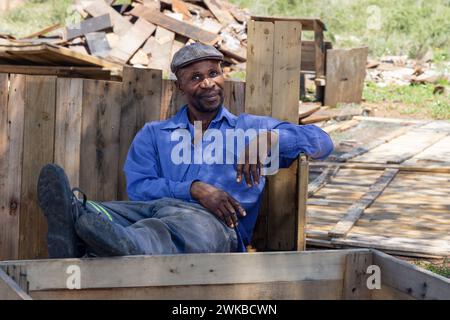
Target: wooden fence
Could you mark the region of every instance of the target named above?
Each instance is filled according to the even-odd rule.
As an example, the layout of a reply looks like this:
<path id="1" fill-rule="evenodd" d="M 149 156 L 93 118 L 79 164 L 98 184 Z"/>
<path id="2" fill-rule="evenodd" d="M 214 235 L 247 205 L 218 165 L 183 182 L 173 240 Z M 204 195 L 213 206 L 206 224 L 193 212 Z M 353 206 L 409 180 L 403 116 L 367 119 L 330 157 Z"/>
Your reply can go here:
<path id="1" fill-rule="evenodd" d="M 184 103 L 182 95 L 177 91 L 174 81 L 162 79 L 161 70 L 125 68 L 122 82 L 14 74 L 0 73 L 0 260 L 42 258 L 47 256 L 45 236 L 47 231 L 45 219 L 38 208 L 36 186 L 39 171 L 44 164 L 54 162 L 64 167 L 73 186 L 80 186 L 92 200 L 126 200 L 125 180 L 122 169 L 131 142 L 138 130 L 148 121 L 164 119 L 176 113 Z M 245 86 L 243 82 L 227 81 L 225 85 L 225 103 L 233 113 L 240 114 L 244 109 Z"/>

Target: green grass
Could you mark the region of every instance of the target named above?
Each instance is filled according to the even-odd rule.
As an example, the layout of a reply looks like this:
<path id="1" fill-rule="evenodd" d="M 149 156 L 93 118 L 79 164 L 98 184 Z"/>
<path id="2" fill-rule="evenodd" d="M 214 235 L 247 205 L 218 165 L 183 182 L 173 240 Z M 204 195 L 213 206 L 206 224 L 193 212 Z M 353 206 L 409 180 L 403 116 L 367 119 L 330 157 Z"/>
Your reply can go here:
<path id="1" fill-rule="evenodd" d="M 415 264 L 420 267 L 445 277 L 450 278 L 450 262 L 449 258 L 445 258 L 443 262 L 438 264 L 429 262 L 424 263 L 426 262 L 420 261 L 422 262 L 416 262 Z"/>
<path id="2" fill-rule="evenodd" d="M 78 14 L 69 5 L 73 2 L 70 0 L 28 0 L 25 5 L 17 8 L 5 13 L 0 14 L 0 33 L 12 34 L 13 36 L 22 37 L 42 29 L 50 25 L 57 23 L 65 24 L 76 21 Z"/>
<path id="3" fill-rule="evenodd" d="M 450 39 L 448 35 L 450 28 L 450 0 L 442 0 L 326 0 L 229 0 L 241 6 L 249 8 L 252 14 L 263 15 L 273 15 L 307 17 L 319 17 L 324 21 L 327 27 L 326 38 L 332 41 L 335 47 L 350 47 L 368 45 L 371 55 L 376 56 L 387 54 L 406 54 L 411 57 L 415 57 L 424 53 L 430 48 L 450 52 Z"/>
<path id="4" fill-rule="evenodd" d="M 448 91 L 450 90 L 450 86 L 448 82 L 441 82 L 440 85 L 444 86 L 447 92 L 443 94 L 433 94 L 435 85 L 431 84 L 421 85 L 397 86 L 379 87 L 370 82 L 366 82 L 363 94 L 365 101 L 372 103 L 391 103 L 394 109 L 396 104 L 404 104 L 406 107 L 402 109 L 402 113 L 407 114 L 414 114 L 420 111 L 430 115 L 433 119 L 445 119 L 450 120 L 450 100 Z"/>

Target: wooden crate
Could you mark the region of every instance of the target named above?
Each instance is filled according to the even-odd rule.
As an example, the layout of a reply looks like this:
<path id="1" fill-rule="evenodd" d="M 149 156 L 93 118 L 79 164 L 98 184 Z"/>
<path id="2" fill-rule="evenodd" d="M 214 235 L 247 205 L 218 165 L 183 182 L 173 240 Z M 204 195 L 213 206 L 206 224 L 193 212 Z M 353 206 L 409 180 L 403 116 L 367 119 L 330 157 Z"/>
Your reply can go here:
<path id="1" fill-rule="evenodd" d="M 152 256 L 136 256 L 94 259 L 69 259 L 10 261 L 0 263 L 0 299 L 213 299 L 413 299 L 450 299 L 450 280 L 375 250 L 362 249 L 325 251 L 253 253 L 203 254 Z M 376 289 L 373 281 L 377 267 L 379 267 L 380 288 Z M 80 276 L 76 281 L 72 281 L 75 273 Z M 369 290 L 367 283 L 374 285 Z"/>

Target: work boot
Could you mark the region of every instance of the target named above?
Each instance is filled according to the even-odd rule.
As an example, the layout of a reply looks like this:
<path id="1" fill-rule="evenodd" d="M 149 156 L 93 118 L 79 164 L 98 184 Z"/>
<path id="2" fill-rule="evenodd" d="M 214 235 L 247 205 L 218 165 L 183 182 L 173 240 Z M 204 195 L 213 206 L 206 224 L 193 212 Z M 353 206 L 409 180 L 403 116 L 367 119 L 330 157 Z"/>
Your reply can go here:
<path id="1" fill-rule="evenodd" d="M 79 208 L 81 204 L 72 192 L 67 176 L 62 168 L 54 164 L 47 164 L 41 170 L 38 181 L 37 188 L 37 192 L 39 204 L 47 220 L 48 228 L 47 239 L 49 258 L 77 258 L 83 256 L 85 249 L 83 243 L 78 237 L 75 231 L 75 221 L 80 213 Z"/>
<path id="2" fill-rule="evenodd" d="M 97 256 L 116 256 L 139 255 L 143 254 L 143 251 L 138 248 L 138 246 L 124 227 L 112 221 L 105 215 L 100 212 L 96 213 L 90 211 L 86 211 L 76 220 L 75 228 L 78 235 L 87 245 L 90 252 Z"/>

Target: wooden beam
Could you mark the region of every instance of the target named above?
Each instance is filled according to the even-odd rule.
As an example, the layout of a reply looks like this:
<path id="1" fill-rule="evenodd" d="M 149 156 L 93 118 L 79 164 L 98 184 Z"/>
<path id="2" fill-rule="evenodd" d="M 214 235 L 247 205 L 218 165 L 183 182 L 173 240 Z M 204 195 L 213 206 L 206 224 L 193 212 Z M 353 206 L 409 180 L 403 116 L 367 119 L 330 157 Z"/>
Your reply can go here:
<path id="1" fill-rule="evenodd" d="M 308 193 L 308 181 L 309 171 L 308 160 L 306 156 L 303 155 L 299 157 L 298 170 L 297 184 L 298 188 L 297 192 L 298 206 L 298 212 L 296 220 L 296 251 L 306 251 L 306 213 Z"/>
<path id="2" fill-rule="evenodd" d="M 335 166 L 331 165 L 331 166 L 326 167 L 320 175 L 313 181 L 308 185 L 308 195 L 309 197 L 313 195 L 329 182 L 329 180 L 336 175 L 339 170 L 339 166 Z"/>
<path id="3" fill-rule="evenodd" d="M 59 259 L 0 262 L 0 266 L 12 266 L 25 268 L 30 291 L 56 289 L 65 289 L 68 275 L 66 271 L 68 266 L 75 265 L 81 268 L 81 289 L 112 288 L 189 285 L 264 283 L 282 281 L 325 280 L 343 280 L 345 257 L 352 252 L 369 252 L 362 248 L 359 250 L 334 250 L 295 252 L 270 252 L 246 254 L 236 253 L 194 254 L 184 254 L 156 256 L 133 256 L 97 259 Z"/>
<path id="4" fill-rule="evenodd" d="M 381 278 L 382 286 L 386 285 L 405 293 L 417 299 L 426 300 L 447 300 L 450 296 L 450 279 L 444 277 L 418 267 L 412 264 L 392 257 L 386 254 L 376 250 L 373 250 L 373 259 L 374 264 L 379 266 L 381 270 Z"/>
<path id="5" fill-rule="evenodd" d="M 351 169 L 380 170 L 391 169 L 397 169 L 402 172 L 418 172 L 441 173 L 450 173 L 450 167 L 436 167 L 426 166 L 428 167 L 422 166 L 406 166 L 394 164 L 382 164 L 360 163 L 342 163 L 320 162 L 313 162 L 309 165 L 313 167 L 318 167 L 332 165 L 338 165 L 340 168 Z"/>
<path id="6" fill-rule="evenodd" d="M 78 37 L 82 36 L 88 33 L 102 31 L 113 27 L 109 14 L 105 14 L 99 16 L 84 20 L 80 24 L 70 28 L 66 28 L 66 40 L 71 40 Z"/>
<path id="7" fill-rule="evenodd" d="M 342 295 L 342 299 L 347 300 L 369 300 L 371 297 L 371 290 L 368 289 L 367 284 L 367 268 L 372 265 L 373 255 L 371 252 L 356 252 L 354 253 L 349 253 L 346 257 L 344 276 L 343 288 Z"/>
<path id="8" fill-rule="evenodd" d="M 156 26 L 150 23 L 143 19 L 138 19 L 134 25 L 124 34 L 120 38 L 116 46 L 112 49 L 109 55 L 113 60 L 116 60 L 122 63 L 126 63 L 133 55 L 151 35 L 156 30 Z"/>
<path id="9" fill-rule="evenodd" d="M 143 18 L 152 23 L 159 26 L 191 39 L 199 41 L 208 44 L 213 45 L 217 43 L 220 38 L 218 35 L 201 29 L 195 26 L 182 21 L 177 20 L 157 11 L 152 10 L 145 7 L 141 5 L 137 5 L 130 13 L 130 14 L 138 17 Z"/>
<path id="10" fill-rule="evenodd" d="M 0 147 L 2 156 L 0 164 L 0 260 L 18 259 L 19 255 L 19 244 L 20 232 L 19 234 L 20 214 L 22 205 L 21 184 L 21 177 L 23 165 L 23 141 L 25 105 L 26 87 L 25 80 L 25 76 L 12 74 L 0 74 Z M 8 91 L 8 81 L 10 86 Z"/>
<path id="11" fill-rule="evenodd" d="M 54 24 L 31 34 L 20 39 L 30 39 L 38 37 L 44 35 L 48 33 L 56 30 L 60 28 L 61 26 L 61 24 L 59 23 L 55 23 L 57 24 Z"/>
<path id="12" fill-rule="evenodd" d="M 333 228 L 329 233 L 329 238 L 338 238 L 345 237 L 354 225 L 364 212 L 365 209 L 369 207 L 384 190 L 395 177 L 399 170 L 397 169 L 386 169 L 383 173 L 377 180 L 361 198 L 349 208 L 344 218 L 339 221 Z"/>
<path id="13" fill-rule="evenodd" d="M 88 46 L 90 54 L 98 57 L 105 58 L 109 55 L 111 48 L 106 37 L 106 34 L 103 32 L 93 32 L 85 34 L 85 36 L 86 42 Z"/>
<path id="14" fill-rule="evenodd" d="M 17 283 L 10 277 L 0 268 L 0 300 L 32 300 L 32 299 L 23 289 L 19 287 Z"/>
<path id="15" fill-rule="evenodd" d="M 326 28 L 323 22 L 318 18 L 302 18 L 290 17 L 268 16 L 253 16 L 252 14 L 251 19 L 255 21 L 271 22 L 280 21 L 297 21 L 301 23 L 302 25 L 302 30 L 305 31 L 313 31 L 314 29 L 314 23 L 317 22 L 318 27 L 319 27 L 324 31 L 326 31 Z"/>
<path id="16" fill-rule="evenodd" d="M 221 0 L 203 0 L 204 3 L 207 7 L 213 14 L 221 24 L 226 25 L 233 24 L 231 23 L 236 23 L 236 21 L 229 11 L 227 9 L 221 2 Z"/>
<path id="17" fill-rule="evenodd" d="M 93 17 L 103 16 L 101 15 L 109 14 L 111 20 L 113 25 L 114 32 L 120 36 L 126 33 L 126 32 L 134 25 L 130 22 L 119 13 L 115 10 L 109 5 L 102 0 L 96 1 L 86 2 L 87 5 L 82 8 Z"/>
<path id="18" fill-rule="evenodd" d="M 41 66 L 7 65 L 0 65 L 0 73 L 24 74 L 33 75 L 51 75 L 60 77 L 85 78 L 109 80 L 113 77 L 111 70 L 103 69 L 100 67 L 73 67 L 63 66 L 59 67 L 51 66 Z"/>
<path id="19" fill-rule="evenodd" d="M 56 77 L 50 76 L 28 76 L 27 74 L 25 84 L 26 89 L 25 104 L 25 114 L 23 140 L 23 164 L 21 182 L 21 199 L 19 252 L 19 259 L 30 259 L 43 258 L 47 256 L 47 246 L 46 241 L 47 225 L 46 220 L 39 207 L 38 203 L 36 186 L 39 173 L 42 167 L 47 164 L 53 162 L 54 154 L 55 113 L 56 105 Z"/>

